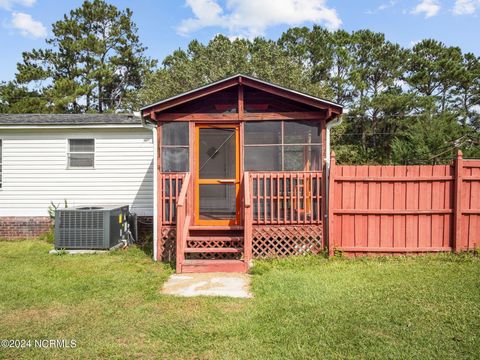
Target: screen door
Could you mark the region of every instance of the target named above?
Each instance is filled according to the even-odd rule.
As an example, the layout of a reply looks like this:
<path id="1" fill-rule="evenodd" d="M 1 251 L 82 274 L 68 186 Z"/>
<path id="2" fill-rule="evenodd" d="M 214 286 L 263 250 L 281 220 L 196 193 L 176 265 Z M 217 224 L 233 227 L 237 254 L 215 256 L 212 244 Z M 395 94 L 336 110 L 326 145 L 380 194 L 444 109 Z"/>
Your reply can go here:
<path id="1" fill-rule="evenodd" d="M 239 127 L 235 125 L 197 125 L 196 130 L 196 187 L 196 225 L 234 225 L 239 223 L 239 203 L 238 199 L 239 189 Z"/>

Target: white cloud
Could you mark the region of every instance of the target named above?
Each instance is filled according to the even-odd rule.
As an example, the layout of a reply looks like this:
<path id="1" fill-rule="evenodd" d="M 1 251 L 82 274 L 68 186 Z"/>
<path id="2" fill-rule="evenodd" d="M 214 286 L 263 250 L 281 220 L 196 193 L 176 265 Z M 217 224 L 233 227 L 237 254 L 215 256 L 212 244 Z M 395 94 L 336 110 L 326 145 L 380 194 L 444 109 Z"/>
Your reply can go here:
<path id="1" fill-rule="evenodd" d="M 36 2 L 36 0 L 0 0 L 0 8 L 6 9 L 7 10 L 11 10 L 14 5 L 24 6 L 25 7 L 29 7 L 33 6 Z"/>
<path id="2" fill-rule="evenodd" d="M 370 9 L 365 11 L 366 14 L 374 14 L 392 8 L 397 4 L 398 0 L 388 0 L 390 1 L 381 4 L 376 8 L 372 10 Z"/>
<path id="3" fill-rule="evenodd" d="M 33 19 L 30 14 L 23 13 L 19 12 L 13 12 L 11 20 L 11 27 L 15 29 L 20 30 L 20 33 L 24 36 L 28 36 L 36 38 L 41 38 L 46 37 L 47 33 L 46 27 L 39 21 Z"/>
<path id="4" fill-rule="evenodd" d="M 185 35 L 206 27 L 221 27 L 238 36 L 252 37 L 264 34 L 268 27 L 284 24 L 292 26 L 310 22 L 322 24 L 330 29 L 337 29 L 343 24 L 335 9 L 327 7 L 326 0 L 278 0 L 274 2 L 266 0 L 227 0 L 225 8 L 222 8 L 216 0 L 186 0 L 186 5 L 190 7 L 195 17 L 183 20 L 177 28 L 178 33 Z"/>
<path id="5" fill-rule="evenodd" d="M 440 6 L 437 0 L 421 0 L 417 5 L 411 12 L 411 13 L 416 15 L 421 14 L 425 14 L 425 18 L 429 18 L 435 16 L 439 12 L 440 8 Z"/>
<path id="6" fill-rule="evenodd" d="M 241 40 L 248 39 L 245 36 L 241 35 L 229 35 L 228 38 L 230 41 Z M 219 35 L 221 34 L 217 34 L 215 35 Z"/>
<path id="7" fill-rule="evenodd" d="M 384 3 L 379 6 L 378 6 L 377 10 L 380 11 L 387 9 L 394 6 L 396 2 L 396 1 L 391 0 L 391 1 L 387 2 L 389 3 Z"/>
<path id="8" fill-rule="evenodd" d="M 454 15 L 466 15 L 475 13 L 475 12 L 480 5 L 480 0 L 456 0 L 455 3 L 453 10 L 452 10 Z"/>

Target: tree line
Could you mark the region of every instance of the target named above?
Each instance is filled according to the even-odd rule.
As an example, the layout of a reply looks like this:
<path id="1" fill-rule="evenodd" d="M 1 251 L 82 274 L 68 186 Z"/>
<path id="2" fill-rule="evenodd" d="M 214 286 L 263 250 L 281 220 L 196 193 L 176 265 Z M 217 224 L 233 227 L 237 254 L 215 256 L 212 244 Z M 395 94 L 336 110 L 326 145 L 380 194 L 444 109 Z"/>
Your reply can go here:
<path id="1" fill-rule="evenodd" d="M 342 125 L 334 129 L 332 141 L 339 163 L 398 163 L 403 164 L 448 162 L 457 149 L 462 149 L 467 157 L 480 157 L 480 57 L 433 39 L 422 40 L 409 49 L 386 39 L 384 34 L 366 30 L 347 32 L 343 30 L 329 31 L 319 26 L 290 28 L 275 41 L 260 37 L 253 39 L 232 39 L 220 34 L 205 44 L 193 39 L 186 49 L 177 49 L 160 62 L 145 55 L 146 48 L 141 42 L 130 9 L 121 10 L 102 0 L 87 1 L 52 25 L 52 37 L 46 40 L 46 47 L 23 53 L 14 80 L 0 85 L 0 112 L 17 113 L 36 113 L 129 112 L 148 104 L 238 73 L 242 73 L 337 102 L 347 109 Z"/>

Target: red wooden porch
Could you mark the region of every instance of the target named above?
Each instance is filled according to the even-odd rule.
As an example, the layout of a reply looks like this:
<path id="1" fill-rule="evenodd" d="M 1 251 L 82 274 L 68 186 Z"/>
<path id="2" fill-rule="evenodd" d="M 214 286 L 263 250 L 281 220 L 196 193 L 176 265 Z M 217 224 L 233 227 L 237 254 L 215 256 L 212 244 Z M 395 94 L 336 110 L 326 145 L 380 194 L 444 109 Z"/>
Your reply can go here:
<path id="1" fill-rule="evenodd" d="M 323 248 L 325 201 L 325 137 L 326 123 L 342 113 L 339 105 L 246 76 L 238 75 L 154 104 L 142 109 L 142 116 L 157 127 L 157 237 L 155 241 L 157 260 L 176 257 L 176 272 L 247 271 L 253 257 L 261 257 L 320 252 Z"/>

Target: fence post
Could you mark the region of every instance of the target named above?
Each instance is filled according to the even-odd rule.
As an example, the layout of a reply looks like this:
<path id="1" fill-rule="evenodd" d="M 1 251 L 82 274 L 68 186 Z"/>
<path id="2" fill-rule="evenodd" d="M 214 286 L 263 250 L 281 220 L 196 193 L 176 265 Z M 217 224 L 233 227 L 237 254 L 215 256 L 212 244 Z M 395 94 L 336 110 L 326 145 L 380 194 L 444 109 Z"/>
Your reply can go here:
<path id="1" fill-rule="evenodd" d="M 328 177 L 327 181 L 329 182 L 328 193 L 328 203 L 326 204 L 328 209 L 328 255 L 333 257 L 334 253 L 334 211 L 333 213 L 334 202 L 335 168 L 336 164 L 335 153 L 333 150 L 331 153 L 330 165 L 328 173 Z"/>
<path id="2" fill-rule="evenodd" d="M 463 155 L 461 150 L 458 150 L 457 156 L 455 162 L 455 174 L 454 205 L 454 229 L 453 248 L 455 252 L 461 251 L 462 233 L 462 210 L 461 206 L 462 198 L 462 193 L 463 181 L 462 177 L 463 173 Z"/>

